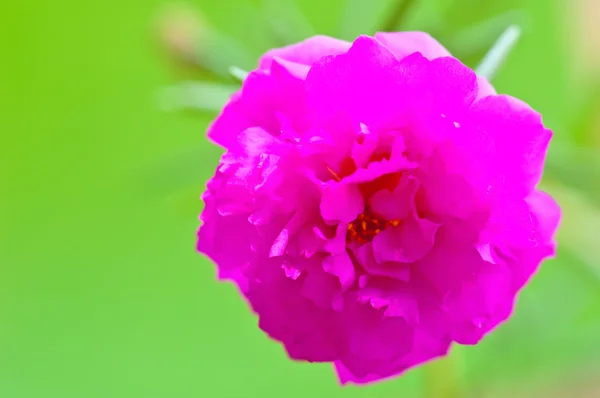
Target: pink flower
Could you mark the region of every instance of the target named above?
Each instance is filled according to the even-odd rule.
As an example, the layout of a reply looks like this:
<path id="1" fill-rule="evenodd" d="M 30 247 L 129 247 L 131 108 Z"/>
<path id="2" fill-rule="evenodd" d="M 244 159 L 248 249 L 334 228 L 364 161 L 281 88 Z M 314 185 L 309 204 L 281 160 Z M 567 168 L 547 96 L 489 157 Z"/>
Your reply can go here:
<path id="1" fill-rule="evenodd" d="M 560 210 L 552 198 L 537 189 L 551 132 L 543 126 L 541 116 L 521 101 L 505 95 L 497 95 L 489 83 L 454 58 L 431 37 L 418 31 L 360 36 L 353 44 L 320 35 L 301 43 L 267 52 L 210 128 L 209 137 L 227 150 L 203 196 L 205 203 L 197 247 L 217 264 L 219 277 L 234 281 L 259 317 L 259 325 L 270 337 L 283 343 L 291 359 L 334 363 L 341 382 L 363 383 L 396 375 L 415 365 L 447 353 L 452 343 L 474 344 L 511 314 L 516 295 L 544 260 L 552 254 Z"/>

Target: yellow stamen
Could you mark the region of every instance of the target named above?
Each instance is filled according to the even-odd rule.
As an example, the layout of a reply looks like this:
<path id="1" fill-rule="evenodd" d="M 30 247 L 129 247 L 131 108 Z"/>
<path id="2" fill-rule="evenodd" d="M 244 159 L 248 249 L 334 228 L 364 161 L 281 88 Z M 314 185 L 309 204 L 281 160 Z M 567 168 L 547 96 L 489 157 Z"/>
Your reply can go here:
<path id="1" fill-rule="evenodd" d="M 347 231 L 347 241 L 354 241 L 360 243 L 365 243 L 370 241 L 382 231 L 386 228 L 391 227 L 397 227 L 401 224 L 401 220 L 392 220 L 386 221 L 379 219 L 368 213 L 360 213 L 354 221 L 348 224 Z"/>
<path id="2" fill-rule="evenodd" d="M 328 165 L 326 165 L 327 170 L 328 170 L 334 179 L 335 181 L 340 182 L 341 180 L 341 179 L 337 173 Z"/>

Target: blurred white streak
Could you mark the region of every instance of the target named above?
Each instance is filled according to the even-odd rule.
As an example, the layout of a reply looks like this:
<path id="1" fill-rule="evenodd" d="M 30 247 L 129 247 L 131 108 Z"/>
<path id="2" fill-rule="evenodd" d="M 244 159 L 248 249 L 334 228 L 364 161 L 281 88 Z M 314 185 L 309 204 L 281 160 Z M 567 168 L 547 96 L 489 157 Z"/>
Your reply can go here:
<path id="1" fill-rule="evenodd" d="M 520 37 L 522 32 L 520 27 L 516 25 L 511 25 L 505 30 L 485 56 L 481 63 L 476 69 L 477 74 L 488 79 L 488 81 L 491 81 L 516 43 Z"/>
<path id="2" fill-rule="evenodd" d="M 236 66 L 230 66 L 228 70 L 231 76 L 242 82 L 245 80 L 248 75 L 248 72 Z"/>

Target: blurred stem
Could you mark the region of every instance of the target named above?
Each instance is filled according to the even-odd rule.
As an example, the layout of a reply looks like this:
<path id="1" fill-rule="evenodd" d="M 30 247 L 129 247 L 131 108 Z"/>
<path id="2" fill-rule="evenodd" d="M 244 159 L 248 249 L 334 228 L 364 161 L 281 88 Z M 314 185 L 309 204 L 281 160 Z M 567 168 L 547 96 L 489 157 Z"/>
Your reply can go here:
<path id="1" fill-rule="evenodd" d="M 416 0 L 397 0 L 396 5 L 391 11 L 388 19 L 382 24 L 381 31 L 384 32 L 395 32 L 402 23 L 405 20 L 409 10 L 411 9 L 416 2 Z"/>
<path id="2" fill-rule="evenodd" d="M 162 109 L 166 111 L 173 111 L 190 110 L 207 112 L 212 113 L 219 112 L 229 99 L 232 94 L 240 88 L 235 85 L 228 85 L 216 83 L 190 81 L 167 87 L 160 92 L 159 100 Z"/>
<path id="3" fill-rule="evenodd" d="M 456 352 L 429 364 L 424 368 L 425 376 L 425 397 L 430 398 L 464 398 L 464 394 L 462 390 L 462 386 Z"/>
<path id="4" fill-rule="evenodd" d="M 201 10 L 185 5 L 176 5 L 166 10 L 160 20 L 159 32 L 162 42 L 178 57 L 200 68 L 211 72 L 220 77 L 227 78 L 227 68 L 233 64 L 249 67 L 253 66 L 256 58 L 245 48 L 244 44 L 218 31 L 209 23 L 207 18 Z"/>

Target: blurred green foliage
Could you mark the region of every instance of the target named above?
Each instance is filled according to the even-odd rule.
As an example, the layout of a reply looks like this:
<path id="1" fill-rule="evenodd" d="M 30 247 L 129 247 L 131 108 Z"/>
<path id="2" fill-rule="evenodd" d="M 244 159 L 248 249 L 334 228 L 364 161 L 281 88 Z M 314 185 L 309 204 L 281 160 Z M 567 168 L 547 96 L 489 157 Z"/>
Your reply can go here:
<path id="1" fill-rule="evenodd" d="M 207 125 L 236 83 L 223 72 L 232 64 L 251 70 L 261 52 L 317 32 L 350 40 L 360 33 L 371 34 L 388 21 L 397 1 L 321 0 L 236 0 L 191 2 L 204 16 L 196 40 L 206 39 L 193 60 L 176 60 L 157 43 L 157 19 L 167 2 L 160 0 L 128 0 L 85 3 L 67 0 L 56 2 L 14 2 L 2 4 L 0 84 L 2 146 L 0 236 L 0 398 L 43 397 L 256 397 L 274 394 L 296 397 L 421 397 L 428 389 L 423 367 L 391 381 L 364 388 L 339 388 L 330 366 L 291 363 L 280 346 L 268 340 L 257 328 L 257 321 L 230 285 L 215 283 L 213 264 L 194 252 L 196 219 L 202 205 L 198 198 L 221 153 L 203 137 Z M 520 297 L 514 317 L 476 347 L 455 347 L 451 356 L 471 397 L 497 390 L 506 397 L 531 396 L 520 391 L 533 385 L 541 394 L 596 366 L 600 357 L 600 252 L 595 245 L 600 227 L 597 148 L 593 147 L 599 96 L 594 88 L 572 94 L 569 88 L 568 43 L 563 39 L 558 0 L 414 0 L 396 28 L 428 30 L 468 65 L 474 67 L 508 23 L 521 23 L 525 33 L 494 81 L 497 90 L 524 99 L 545 116 L 546 124 L 555 131 L 544 187 L 556 196 L 564 211 L 558 258 L 547 262 Z M 204 111 L 179 114 L 163 112 L 159 95 L 166 85 L 188 94 L 178 105 Z M 184 88 L 180 83 L 209 79 Z M 193 62 L 208 68 L 202 72 Z"/>

